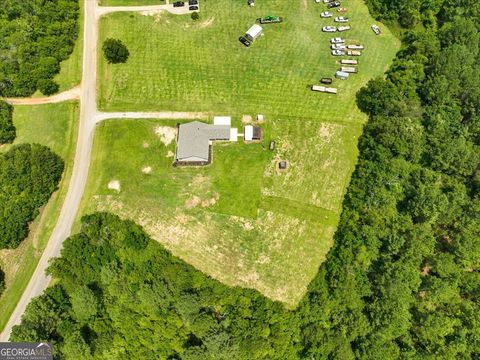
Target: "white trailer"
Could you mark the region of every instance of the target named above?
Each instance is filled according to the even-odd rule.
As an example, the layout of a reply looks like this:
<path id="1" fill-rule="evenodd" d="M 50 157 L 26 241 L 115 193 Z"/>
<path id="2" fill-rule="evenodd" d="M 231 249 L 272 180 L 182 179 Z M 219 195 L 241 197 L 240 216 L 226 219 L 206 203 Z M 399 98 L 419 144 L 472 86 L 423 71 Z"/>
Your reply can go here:
<path id="1" fill-rule="evenodd" d="M 337 71 L 335 75 L 336 78 L 343 80 L 347 80 L 349 77 L 349 73 L 341 71 Z"/>
<path id="2" fill-rule="evenodd" d="M 347 50 L 347 55 L 350 56 L 361 56 L 361 52 L 357 50 L 349 50 L 348 52 Z"/>
<path id="3" fill-rule="evenodd" d="M 358 60 L 352 59 L 343 59 L 339 62 L 343 65 L 358 65 Z"/>
<path id="4" fill-rule="evenodd" d="M 354 67 L 344 67 L 342 66 L 340 70 L 341 72 L 350 73 L 356 73 L 358 72 L 358 68 Z"/>
<path id="5" fill-rule="evenodd" d="M 247 39 L 253 42 L 254 41 L 259 37 L 261 36 L 263 32 L 263 28 L 259 25 L 258 24 L 254 24 L 250 29 L 248 29 L 245 35 Z"/>
<path id="6" fill-rule="evenodd" d="M 325 87 L 326 86 L 317 85 L 313 85 L 311 88 L 312 91 L 315 91 L 328 93 L 337 94 L 337 88 Z"/>
<path id="7" fill-rule="evenodd" d="M 364 48 L 364 46 L 362 45 L 355 44 L 351 45 L 347 45 L 347 49 L 354 50 L 363 50 Z"/>

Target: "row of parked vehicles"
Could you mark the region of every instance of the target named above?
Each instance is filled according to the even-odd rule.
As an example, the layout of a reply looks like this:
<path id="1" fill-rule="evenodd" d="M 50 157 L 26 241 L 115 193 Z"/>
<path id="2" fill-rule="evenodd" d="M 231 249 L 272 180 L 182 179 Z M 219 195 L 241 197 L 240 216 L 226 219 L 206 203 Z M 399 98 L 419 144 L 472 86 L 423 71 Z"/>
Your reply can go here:
<path id="1" fill-rule="evenodd" d="M 191 11 L 196 11 L 199 9 L 198 6 L 198 0 L 189 0 L 188 3 L 190 12 Z M 173 3 L 173 7 L 183 7 L 185 6 L 185 2 L 183 1 L 177 1 Z"/>

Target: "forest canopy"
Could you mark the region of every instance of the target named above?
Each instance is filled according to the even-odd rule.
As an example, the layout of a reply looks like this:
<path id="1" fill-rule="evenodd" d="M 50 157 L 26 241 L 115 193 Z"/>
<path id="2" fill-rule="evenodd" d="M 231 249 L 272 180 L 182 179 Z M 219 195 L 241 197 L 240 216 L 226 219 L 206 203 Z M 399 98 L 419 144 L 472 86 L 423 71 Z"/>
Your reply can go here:
<path id="1" fill-rule="evenodd" d="M 12 143 L 16 136 L 16 130 L 13 124 L 13 106 L 5 102 L 0 100 L 0 144 Z"/>
<path id="2" fill-rule="evenodd" d="M 40 207 L 46 204 L 52 193 L 56 190 L 64 169 L 64 163 L 62 159 L 46 147 L 36 144 L 24 144 L 14 146 L 4 154 L 0 154 L 0 249 L 7 248 L 15 248 L 28 234 L 28 225 L 36 216 Z"/>
<path id="3" fill-rule="evenodd" d="M 31 95 L 39 88 L 46 96 L 59 87 L 51 80 L 60 71 L 60 62 L 68 58 L 72 51 L 78 34 L 78 23 L 79 9 L 78 0 L 2 0 L 0 8 L 0 96 L 9 97 L 26 97 Z"/>

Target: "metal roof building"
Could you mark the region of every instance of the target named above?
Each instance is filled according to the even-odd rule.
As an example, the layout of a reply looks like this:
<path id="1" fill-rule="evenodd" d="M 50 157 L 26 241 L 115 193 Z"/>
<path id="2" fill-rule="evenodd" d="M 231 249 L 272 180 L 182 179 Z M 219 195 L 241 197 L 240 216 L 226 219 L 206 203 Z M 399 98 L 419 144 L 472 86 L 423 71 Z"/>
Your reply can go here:
<path id="1" fill-rule="evenodd" d="M 210 163 L 210 151 L 211 141 L 218 140 L 230 140 L 230 125 L 214 125 L 203 123 L 198 121 L 194 121 L 189 123 L 179 125 L 178 139 L 177 142 L 176 159 L 177 163 Z"/>

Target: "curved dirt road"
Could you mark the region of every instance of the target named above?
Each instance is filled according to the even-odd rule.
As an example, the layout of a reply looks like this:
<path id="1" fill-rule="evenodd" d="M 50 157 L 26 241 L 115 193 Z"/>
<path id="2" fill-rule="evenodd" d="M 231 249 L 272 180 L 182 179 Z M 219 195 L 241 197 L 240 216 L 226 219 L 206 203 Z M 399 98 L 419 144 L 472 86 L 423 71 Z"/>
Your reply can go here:
<path id="1" fill-rule="evenodd" d="M 62 102 L 70 100 L 76 100 L 80 99 L 81 92 L 81 88 L 82 87 L 78 86 L 71 89 L 58 94 L 53 95 L 48 97 L 32 98 L 3 98 L 2 100 L 7 102 L 12 105 L 38 105 L 56 103 Z"/>
<path id="2" fill-rule="evenodd" d="M 85 0 L 84 23 L 83 60 L 82 81 L 80 86 L 60 94 L 48 98 L 28 99 L 9 99 L 10 104 L 21 105 L 30 105 L 52 103 L 80 98 L 80 112 L 79 131 L 73 169 L 68 191 L 55 227 L 51 235 L 48 243 L 32 276 L 8 322 L 0 335 L 0 342 L 8 341 L 13 326 L 20 323 L 21 317 L 32 298 L 40 295 L 47 287 L 51 279 L 44 273 L 51 258 L 59 257 L 63 242 L 70 234 L 86 184 L 96 123 L 106 119 L 119 118 L 136 118 L 141 119 L 152 118 L 181 119 L 206 118 L 208 114 L 202 113 L 170 112 L 138 113 L 129 112 L 109 113 L 98 112 L 96 104 L 97 41 L 98 33 L 98 20 L 102 15 L 117 11 L 130 11 L 145 12 L 165 10 L 177 14 L 185 14 L 185 8 L 178 12 L 170 5 L 126 7 L 99 7 L 96 0 Z"/>

